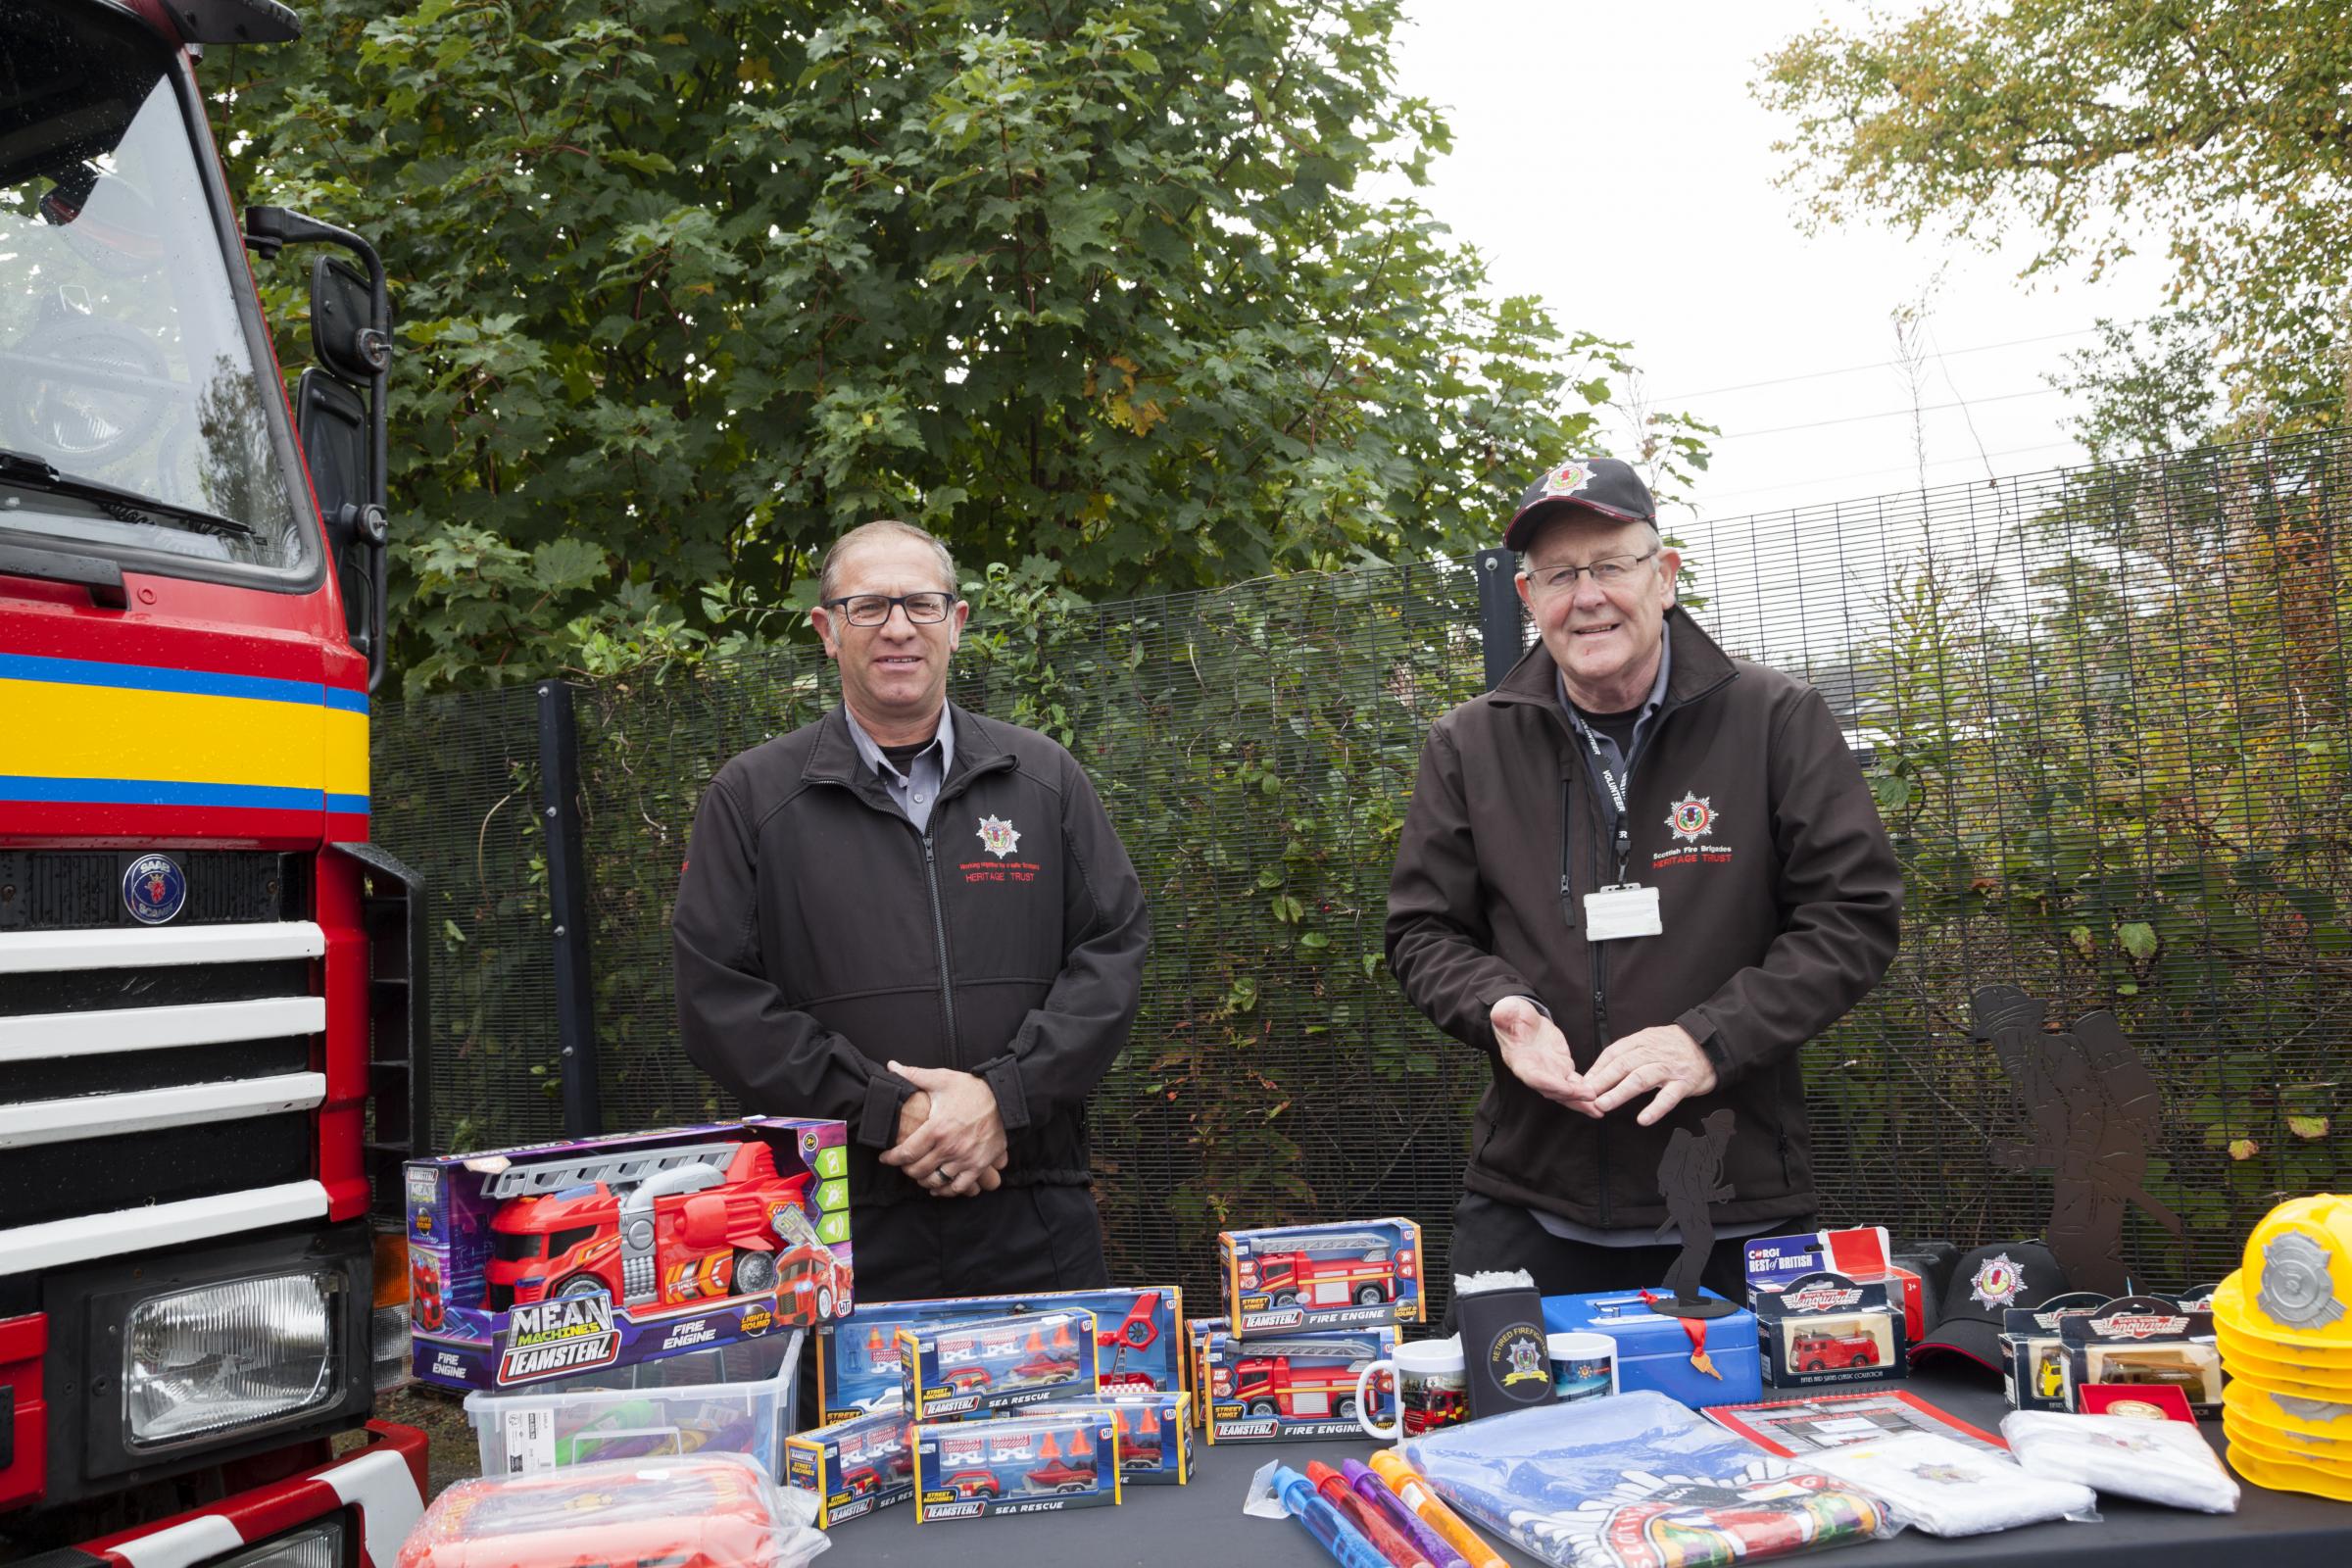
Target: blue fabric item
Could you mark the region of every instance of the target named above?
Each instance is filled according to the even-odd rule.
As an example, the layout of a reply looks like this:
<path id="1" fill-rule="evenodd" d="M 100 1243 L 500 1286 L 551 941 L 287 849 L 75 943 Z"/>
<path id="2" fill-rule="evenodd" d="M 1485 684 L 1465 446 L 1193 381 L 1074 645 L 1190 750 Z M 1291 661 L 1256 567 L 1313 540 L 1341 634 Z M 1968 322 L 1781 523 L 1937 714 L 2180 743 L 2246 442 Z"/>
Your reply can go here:
<path id="1" fill-rule="evenodd" d="M 1892 1533 L 1884 1508 L 1875 1499 L 1795 1461 L 1776 1457 L 1652 1391 L 1539 1407 L 1405 1440 L 1399 1452 L 1450 1505 L 1557 1568 L 1623 1568 L 1630 1563 L 1673 1562 L 1681 1568 L 1713 1568 Z"/>

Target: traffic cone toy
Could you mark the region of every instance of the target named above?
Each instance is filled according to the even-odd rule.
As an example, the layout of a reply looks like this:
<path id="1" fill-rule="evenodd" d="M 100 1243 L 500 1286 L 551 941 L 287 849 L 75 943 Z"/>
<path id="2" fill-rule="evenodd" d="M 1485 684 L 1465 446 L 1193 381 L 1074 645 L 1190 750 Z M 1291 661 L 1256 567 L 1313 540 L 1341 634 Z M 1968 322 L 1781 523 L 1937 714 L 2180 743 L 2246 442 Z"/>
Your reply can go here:
<path id="1" fill-rule="evenodd" d="M 2230 1383 L 2224 1395 L 2224 1425 L 2231 1467 L 2254 1485 L 2352 1501 L 2352 1198 L 2319 1194 L 2282 1202 L 2253 1228 L 2239 1269 L 2225 1280 L 2212 1300 L 2217 1342 Z"/>

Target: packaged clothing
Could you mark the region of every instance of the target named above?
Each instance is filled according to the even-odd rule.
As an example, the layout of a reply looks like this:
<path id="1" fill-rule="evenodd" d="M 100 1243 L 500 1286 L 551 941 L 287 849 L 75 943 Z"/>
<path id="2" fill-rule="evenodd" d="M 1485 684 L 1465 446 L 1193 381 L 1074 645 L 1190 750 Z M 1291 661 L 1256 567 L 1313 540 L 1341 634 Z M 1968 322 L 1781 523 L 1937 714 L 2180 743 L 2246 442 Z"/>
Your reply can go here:
<path id="1" fill-rule="evenodd" d="M 1652 1390 L 1514 1412 L 1407 1439 L 1398 1451 L 1445 1501 L 1557 1568 L 1712 1568 L 1894 1533 L 1886 1508 L 1865 1491 L 1834 1481 L 1812 1466 L 1769 1454 Z"/>
<path id="2" fill-rule="evenodd" d="M 2123 1416 L 2021 1411 L 2008 1414 L 2000 1424 L 2019 1464 L 2035 1477 L 2080 1483 L 2102 1493 L 2172 1506 L 2213 1513 L 2235 1512 L 2240 1490 L 2197 1428 L 2186 1423 Z"/>
<path id="3" fill-rule="evenodd" d="M 459 1482 L 434 1500 L 400 1548 L 397 1568 L 802 1568 L 830 1544 L 813 1526 L 814 1499 L 779 1489 L 754 1461 L 740 1454 L 715 1453 L 691 1457 L 586 1463 L 540 1473 Z"/>
<path id="4" fill-rule="evenodd" d="M 1971 1536 L 2065 1517 L 2095 1518 L 2095 1494 L 2085 1485 L 2032 1476 L 2014 1462 L 1952 1439 L 1919 1431 L 1808 1454 L 1807 1463 L 1886 1500 L 1898 1521 L 1939 1537 Z"/>

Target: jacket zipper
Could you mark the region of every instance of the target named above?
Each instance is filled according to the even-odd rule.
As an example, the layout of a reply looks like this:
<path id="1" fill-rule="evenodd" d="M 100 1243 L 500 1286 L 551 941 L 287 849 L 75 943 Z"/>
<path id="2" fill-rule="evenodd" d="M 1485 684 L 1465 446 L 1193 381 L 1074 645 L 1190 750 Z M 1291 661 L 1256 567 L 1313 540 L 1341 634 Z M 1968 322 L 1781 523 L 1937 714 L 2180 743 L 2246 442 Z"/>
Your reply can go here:
<path id="1" fill-rule="evenodd" d="M 937 876 L 937 865 L 933 835 L 926 829 L 921 838 L 940 974 L 941 995 L 946 1024 L 949 1066 L 957 1066 L 960 1060 L 943 903 Z"/>

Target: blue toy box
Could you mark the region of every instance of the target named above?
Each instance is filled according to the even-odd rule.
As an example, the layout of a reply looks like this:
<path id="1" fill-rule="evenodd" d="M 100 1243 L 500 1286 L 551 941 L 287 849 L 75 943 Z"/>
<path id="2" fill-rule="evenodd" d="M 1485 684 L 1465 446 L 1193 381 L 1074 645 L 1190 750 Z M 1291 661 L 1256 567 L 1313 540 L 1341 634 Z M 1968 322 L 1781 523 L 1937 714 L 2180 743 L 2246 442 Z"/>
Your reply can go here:
<path id="1" fill-rule="evenodd" d="M 872 1303 L 838 1321 L 818 1325 L 816 1358 L 819 1405 L 827 1421 L 848 1419 L 904 1394 L 898 1332 L 1018 1314 L 1083 1308 L 1097 1316 L 1098 1386 L 1104 1393 L 1172 1393 L 1185 1387 L 1181 1295 L 1174 1286 L 1142 1289 L 1113 1289 Z"/>
<path id="2" fill-rule="evenodd" d="M 1543 1298 L 1546 1333 L 1578 1331 L 1606 1334 L 1616 1342 L 1620 1393 L 1653 1390 L 1693 1408 L 1758 1400 L 1762 1396 L 1758 1328 L 1754 1314 L 1743 1308 L 1719 1318 L 1688 1321 L 1702 1328 L 1705 1352 L 1717 1375 L 1711 1378 L 1692 1364 L 1693 1347 L 1687 1321 L 1654 1313 L 1640 1291 L 1555 1296 Z"/>
<path id="3" fill-rule="evenodd" d="M 1093 1396 L 1098 1388 L 1097 1321 L 1093 1312 L 1076 1308 L 899 1330 L 898 1343 L 904 1381 L 901 1402 L 911 1421 L 922 1422 L 991 1413 L 1050 1399 Z"/>

